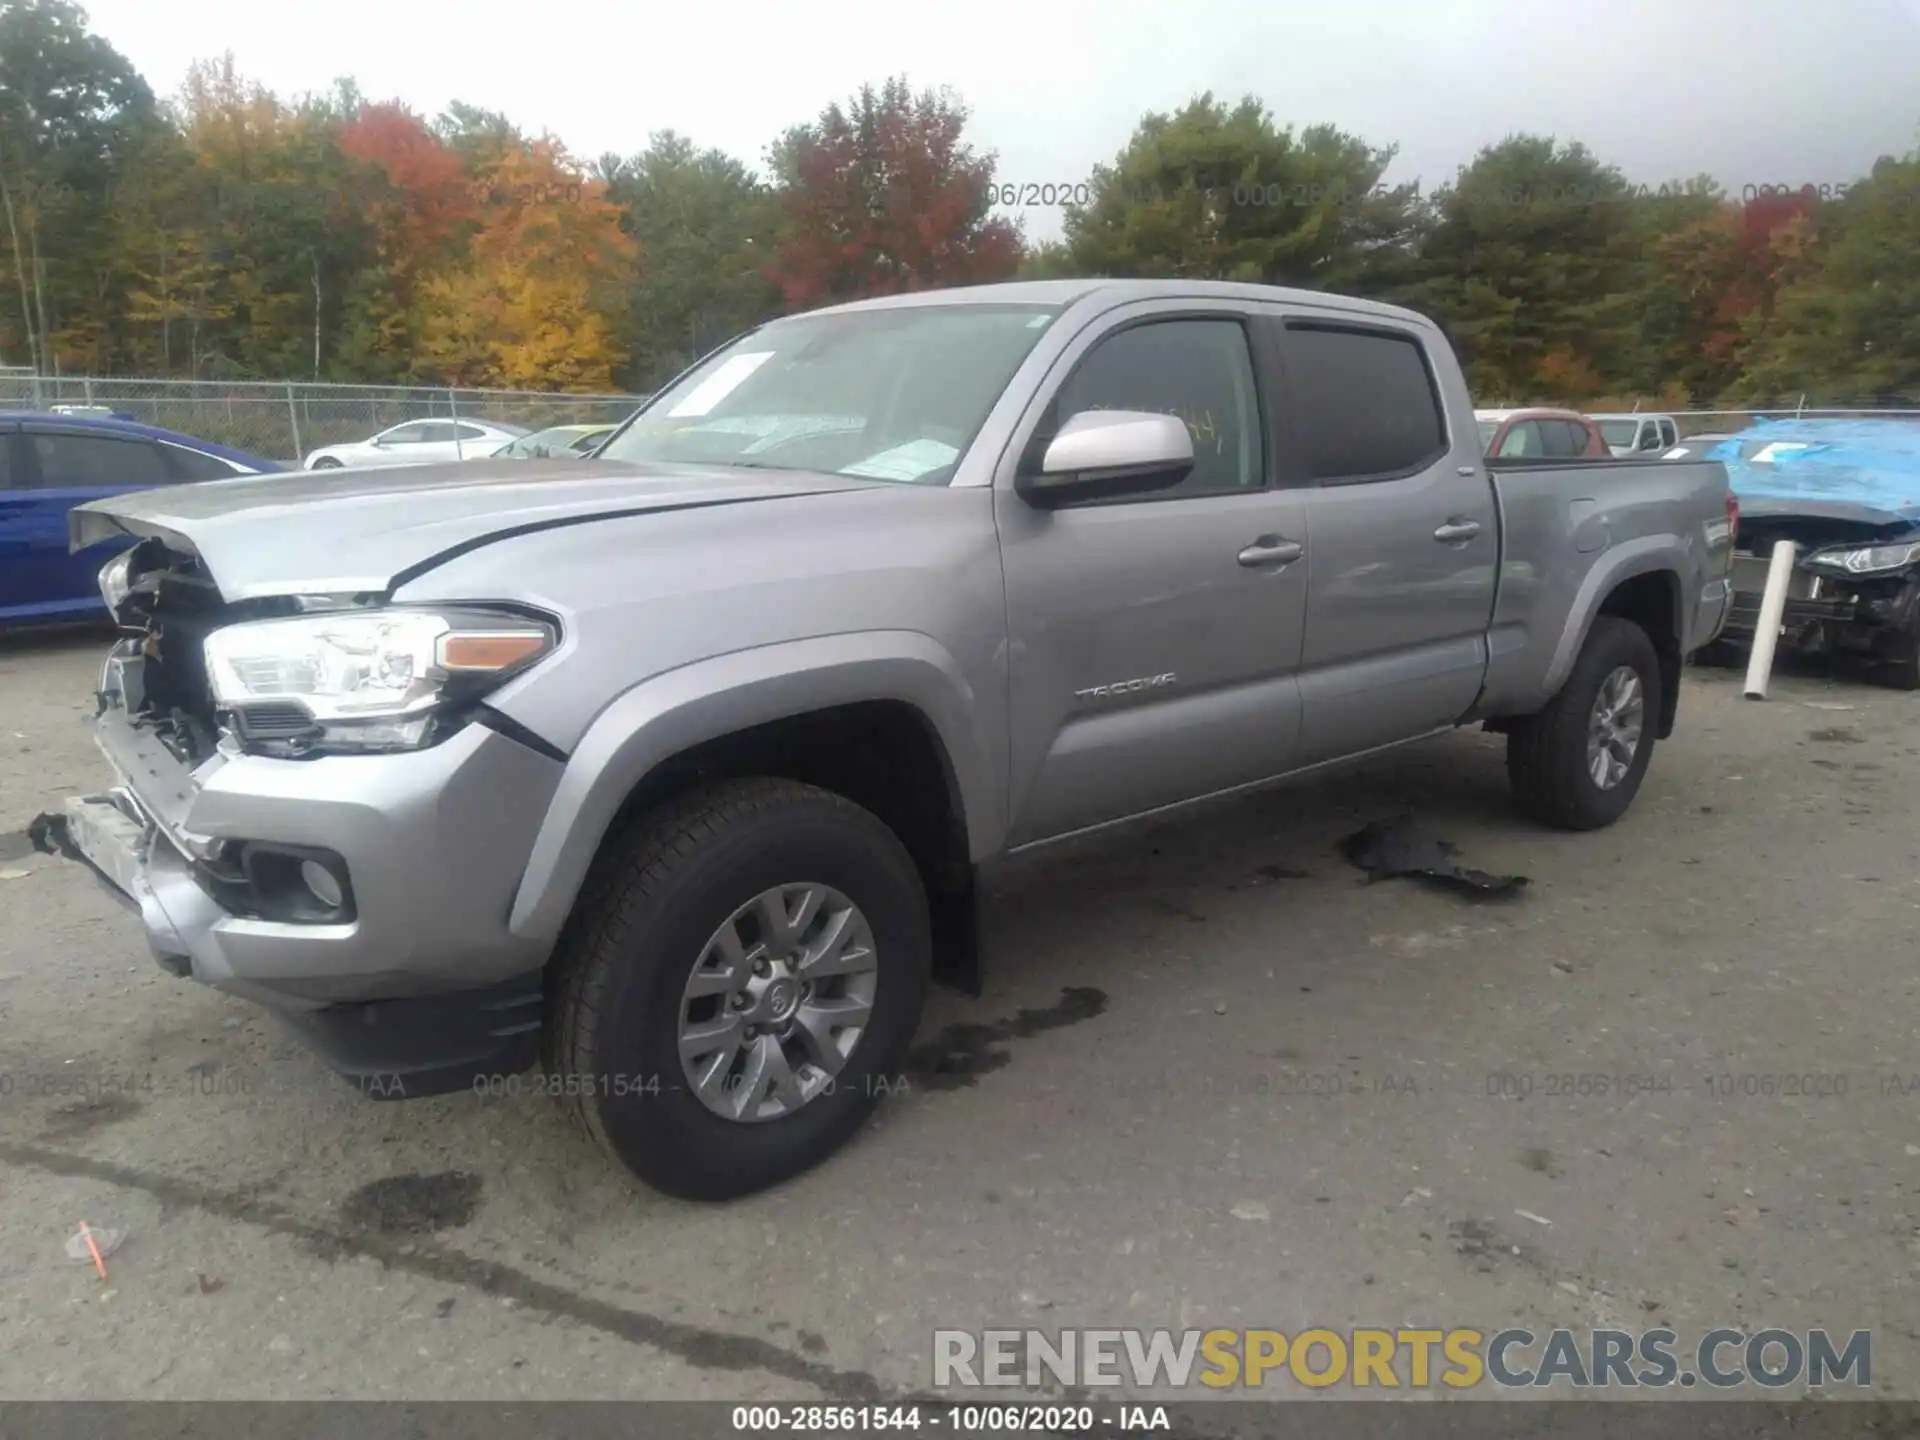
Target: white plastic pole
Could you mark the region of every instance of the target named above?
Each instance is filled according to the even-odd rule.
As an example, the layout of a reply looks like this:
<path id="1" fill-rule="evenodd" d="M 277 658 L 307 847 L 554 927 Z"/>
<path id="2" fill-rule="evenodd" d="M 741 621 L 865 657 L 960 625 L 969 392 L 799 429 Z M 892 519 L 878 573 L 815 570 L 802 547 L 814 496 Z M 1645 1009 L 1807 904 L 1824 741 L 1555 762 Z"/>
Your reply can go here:
<path id="1" fill-rule="evenodd" d="M 1799 548 L 1792 540 L 1779 540 L 1773 548 L 1767 579 L 1760 606 L 1745 682 L 1745 697 L 1752 699 L 1765 699 L 1774 660 L 1790 581 Z"/>

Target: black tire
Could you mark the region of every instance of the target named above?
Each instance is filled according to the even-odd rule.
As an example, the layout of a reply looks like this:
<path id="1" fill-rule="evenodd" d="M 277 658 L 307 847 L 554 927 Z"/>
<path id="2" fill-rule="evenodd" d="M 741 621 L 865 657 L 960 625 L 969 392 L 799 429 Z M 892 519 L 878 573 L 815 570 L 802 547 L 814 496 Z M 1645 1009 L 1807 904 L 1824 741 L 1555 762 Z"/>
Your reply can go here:
<path id="1" fill-rule="evenodd" d="M 928 901 L 917 868 L 898 838 L 875 816 L 837 794 L 783 779 L 726 781 L 688 794 L 635 821 L 605 844 L 550 966 L 550 1016 L 546 1035 L 548 1071 L 564 1079 L 562 1102 L 611 1156 L 649 1186 L 687 1200 L 727 1200 L 764 1190 L 811 1168 L 846 1144 L 893 1085 L 920 1016 L 932 964 Z M 709 937 L 742 905 L 773 886 L 804 881 L 832 886 L 858 906 L 871 926 L 878 967 L 870 1020 L 831 1088 L 784 1116 L 749 1124 L 710 1111 L 688 1084 L 677 1047 L 683 989 Z"/>
<path id="2" fill-rule="evenodd" d="M 1515 802 L 1521 812 L 1537 822 L 1560 830 L 1592 830 L 1613 824 L 1630 808 L 1650 761 L 1663 699 L 1663 684 L 1657 653 L 1647 633 L 1630 621 L 1614 616 L 1599 616 L 1565 684 L 1544 710 L 1516 721 L 1508 735 L 1507 764 Z M 1587 756 L 1588 725 L 1602 683 L 1621 665 L 1634 669 L 1644 693 L 1644 715 L 1639 743 L 1625 776 L 1611 789 L 1602 789 L 1589 772 Z"/>
<path id="3" fill-rule="evenodd" d="M 1910 692 L 1920 690 L 1920 625 L 1901 632 L 1882 658 L 1878 676 L 1882 684 L 1896 690 Z"/>
<path id="4" fill-rule="evenodd" d="M 343 468 L 343 463 L 334 458 L 324 457 L 314 462 L 312 469 L 317 470 L 336 468 Z"/>

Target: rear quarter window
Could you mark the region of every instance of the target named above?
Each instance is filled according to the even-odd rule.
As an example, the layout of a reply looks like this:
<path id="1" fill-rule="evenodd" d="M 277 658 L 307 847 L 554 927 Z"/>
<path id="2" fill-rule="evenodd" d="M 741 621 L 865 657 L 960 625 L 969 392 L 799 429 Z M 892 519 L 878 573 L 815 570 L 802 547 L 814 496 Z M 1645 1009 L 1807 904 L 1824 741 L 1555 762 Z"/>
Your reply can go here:
<path id="1" fill-rule="evenodd" d="M 163 443 L 160 448 L 172 479 L 183 482 L 231 478 L 240 472 L 220 458 L 181 446 Z"/>
<path id="2" fill-rule="evenodd" d="M 1411 334 L 1293 321 L 1284 331 L 1287 408 L 1309 482 L 1337 483 L 1387 479 L 1413 473 L 1441 459 L 1447 448 L 1445 420 L 1433 374 L 1423 348 Z"/>

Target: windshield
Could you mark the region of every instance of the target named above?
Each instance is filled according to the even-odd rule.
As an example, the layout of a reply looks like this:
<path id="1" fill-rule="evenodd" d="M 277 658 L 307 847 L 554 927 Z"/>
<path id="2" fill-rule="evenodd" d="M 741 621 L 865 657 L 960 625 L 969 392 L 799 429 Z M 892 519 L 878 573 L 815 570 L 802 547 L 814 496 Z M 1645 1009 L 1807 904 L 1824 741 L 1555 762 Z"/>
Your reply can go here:
<path id="1" fill-rule="evenodd" d="M 1481 446 L 1484 452 L 1490 447 L 1499 428 L 1499 422 L 1484 420 L 1480 420 L 1478 426 Z"/>
<path id="2" fill-rule="evenodd" d="M 1636 419 L 1627 420 L 1609 420 L 1599 422 L 1603 439 L 1607 445 L 1627 447 L 1634 444 L 1641 422 Z"/>
<path id="3" fill-rule="evenodd" d="M 935 305 L 786 318 L 743 337 L 663 393 L 632 424 L 609 442 L 597 458 L 627 461 L 663 461 L 822 471 L 896 482 L 937 485 L 946 483 L 998 397 L 1057 312 L 1057 306 Z"/>

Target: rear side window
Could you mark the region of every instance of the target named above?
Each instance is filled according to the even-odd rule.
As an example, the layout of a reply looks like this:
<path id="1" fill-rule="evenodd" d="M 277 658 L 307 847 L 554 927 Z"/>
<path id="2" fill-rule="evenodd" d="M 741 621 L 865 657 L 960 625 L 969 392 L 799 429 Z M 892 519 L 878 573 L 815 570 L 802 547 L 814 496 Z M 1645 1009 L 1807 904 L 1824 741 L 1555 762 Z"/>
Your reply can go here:
<path id="1" fill-rule="evenodd" d="M 1307 479 L 1319 482 L 1346 482 L 1393 478 L 1413 473 L 1441 459 L 1447 448 L 1444 418 L 1436 385 L 1421 346 L 1411 335 L 1292 323 L 1284 334 L 1290 417 L 1298 435 Z"/>
<path id="2" fill-rule="evenodd" d="M 149 442 L 113 436 L 53 433 L 32 435 L 42 488 L 60 489 L 123 486 L 139 487 L 167 485 L 171 478 L 156 446 Z"/>
<path id="3" fill-rule="evenodd" d="M 461 424 L 456 427 L 458 436 L 462 441 L 485 440 L 495 438 L 489 432 L 469 424 Z"/>
<path id="4" fill-rule="evenodd" d="M 1543 450 L 1546 458 L 1561 459 L 1572 458 L 1578 451 L 1573 447 L 1567 425 L 1560 420 L 1549 419 L 1539 422 L 1543 437 Z"/>
<path id="5" fill-rule="evenodd" d="M 184 482 L 231 478 L 239 472 L 220 458 L 180 446 L 163 443 L 160 448 L 172 479 Z"/>

